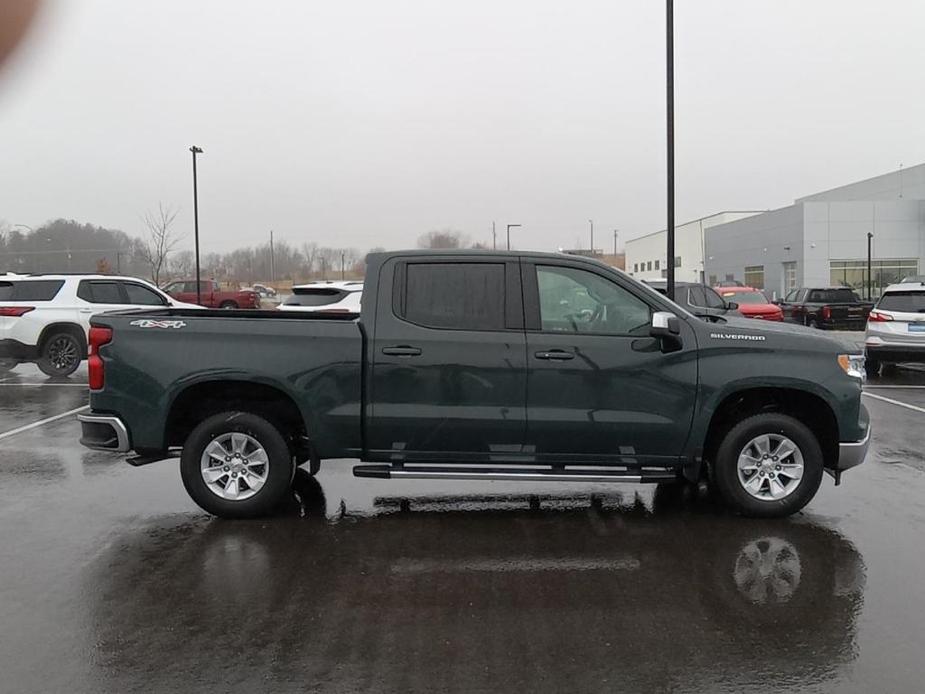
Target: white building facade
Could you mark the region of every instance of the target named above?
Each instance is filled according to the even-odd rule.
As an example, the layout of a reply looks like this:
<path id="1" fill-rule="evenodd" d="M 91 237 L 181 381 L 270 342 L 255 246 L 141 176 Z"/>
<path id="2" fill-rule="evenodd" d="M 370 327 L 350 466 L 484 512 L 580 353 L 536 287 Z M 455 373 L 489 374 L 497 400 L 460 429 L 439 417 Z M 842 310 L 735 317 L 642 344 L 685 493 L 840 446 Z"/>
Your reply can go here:
<path id="1" fill-rule="evenodd" d="M 771 296 L 781 297 L 797 287 L 850 286 L 863 296 L 867 294 L 867 241 L 871 233 L 871 296 L 876 297 L 884 287 L 906 276 L 925 273 L 922 257 L 925 252 L 925 163 L 813 195 L 797 199 L 793 205 L 754 216 L 711 226 L 705 234 L 705 279 L 708 284 L 733 280 L 762 289 Z"/>
<path id="2" fill-rule="evenodd" d="M 706 230 L 719 224 L 724 224 L 756 215 L 763 211 L 725 211 L 685 223 L 675 227 L 675 280 L 687 282 L 702 282 L 704 278 L 704 247 Z M 626 271 L 637 279 L 657 279 L 665 277 L 667 273 L 666 242 L 666 232 L 662 230 L 626 241 L 625 249 Z"/>

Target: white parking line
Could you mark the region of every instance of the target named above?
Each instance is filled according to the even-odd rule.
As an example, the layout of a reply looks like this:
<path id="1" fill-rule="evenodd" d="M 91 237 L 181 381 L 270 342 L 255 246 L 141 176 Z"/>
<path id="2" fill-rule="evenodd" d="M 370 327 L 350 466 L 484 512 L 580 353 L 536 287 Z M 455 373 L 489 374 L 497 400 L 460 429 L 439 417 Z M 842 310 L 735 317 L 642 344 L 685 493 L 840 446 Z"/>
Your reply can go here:
<path id="1" fill-rule="evenodd" d="M 75 383 L 13 383 L 0 381 L 0 387 L 80 387 L 85 389 L 89 388 L 87 384 Z"/>
<path id="2" fill-rule="evenodd" d="M 73 415 L 82 411 L 89 409 L 89 405 L 85 405 L 48 418 L 1 433 L 0 434 L 0 440 L 10 437 L 15 435 L 44 425 Z"/>
<path id="3" fill-rule="evenodd" d="M 866 389 L 925 389 L 925 385 L 872 385 L 868 384 L 863 387 Z"/>
<path id="4" fill-rule="evenodd" d="M 868 397 L 898 406 L 922 413 L 925 413 L 925 408 L 889 398 L 864 391 L 862 394 Z"/>

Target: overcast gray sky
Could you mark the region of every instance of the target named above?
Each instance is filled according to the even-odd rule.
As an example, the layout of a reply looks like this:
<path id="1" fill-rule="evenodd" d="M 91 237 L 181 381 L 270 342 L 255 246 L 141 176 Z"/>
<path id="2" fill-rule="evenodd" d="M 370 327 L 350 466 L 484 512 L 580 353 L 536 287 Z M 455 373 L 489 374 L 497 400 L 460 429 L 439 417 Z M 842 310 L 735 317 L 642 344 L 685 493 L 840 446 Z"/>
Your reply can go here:
<path id="1" fill-rule="evenodd" d="M 140 234 L 140 214 L 160 201 L 182 208 L 177 222 L 192 240 L 190 144 L 200 145 L 200 220 L 204 252 L 263 241 L 271 227 L 280 239 L 360 248 L 412 246 L 422 232 L 449 227 L 489 242 L 491 222 L 524 224 L 513 236 L 517 248 L 550 248 L 588 244 L 588 219 L 594 219 L 598 247 L 611 248 L 614 227 L 624 239 L 664 228 L 664 3 L 653 0 L 549 1 L 468 0 L 454 3 L 414 0 L 232 2 L 227 0 L 49 0 L 28 39 L 0 74 L 0 219 L 35 226 L 51 218 L 66 217 Z M 724 209 L 764 209 L 789 204 L 793 198 L 925 160 L 925 104 L 919 75 L 925 62 L 925 4 L 918 0 L 676 0 L 677 201 L 679 222 Z"/>

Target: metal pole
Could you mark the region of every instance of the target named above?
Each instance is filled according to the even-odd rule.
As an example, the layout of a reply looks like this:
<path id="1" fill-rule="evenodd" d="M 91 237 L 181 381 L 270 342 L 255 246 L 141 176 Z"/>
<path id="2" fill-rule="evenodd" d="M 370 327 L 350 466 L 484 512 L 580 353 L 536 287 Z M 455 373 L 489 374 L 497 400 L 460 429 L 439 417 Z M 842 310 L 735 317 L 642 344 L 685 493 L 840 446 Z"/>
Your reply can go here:
<path id="1" fill-rule="evenodd" d="M 616 228 L 614 231 L 614 248 L 613 253 L 615 257 L 617 254 L 617 243 L 618 231 Z"/>
<path id="2" fill-rule="evenodd" d="M 872 260 L 871 262 L 872 254 L 872 246 L 871 244 L 873 235 L 870 231 L 867 234 L 867 298 L 869 302 L 872 298 Z"/>
<path id="3" fill-rule="evenodd" d="M 593 221 L 589 219 L 590 229 L 590 255 L 593 256 L 594 254 L 594 248 Z"/>
<path id="4" fill-rule="evenodd" d="M 194 208 L 194 232 L 195 254 L 196 291 L 197 299 L 197 304 L 201 304 L 200 256 L 199 239 L 198 212 L 197 162 L 197 154 L 202 153 L 202 149 L 196 146 L 191 146 L 190 150 L 192 154 L 193 180 Z"/>
<path id="5" fill-rule="evenodd" d="M 342 280 L 345 280 L 345 254 L 343 251 L 341 254 L 341 262 L 342 268 L 341 272 L 342 276 Z"/>
<path id="6" fill-rule="evenodd" d="M 273 237 L 273 230 L 270 230 L 270 242 L 269 246 L 270 256 L 270 278 L 271 282 L 275 280 L 275 259 Z"/>
<path id="7" fill-rule="evenodd" d="M 673 0 L 666 0 L 666 108 L 667 134 L 667 213 L 666 246 L 667 259 L 666 288 L 668 297 L 674 297 L 675 275 L 675 207 L 674 184 L 674 81 L 673 48 Z"/>
<path id="8" fill-rule="evenodd" d="M 511 250 L 510 237 L 510 229 L 523 226 L 520 224 L 507 224 L 507 250 Z"/>
<path id="9" fill-rule="evenodd" d="M 492 230 L 493 246 L 493 250 L 496 250 L 496 232 L 495 223 L 493 220 L 492 225 Z"/>

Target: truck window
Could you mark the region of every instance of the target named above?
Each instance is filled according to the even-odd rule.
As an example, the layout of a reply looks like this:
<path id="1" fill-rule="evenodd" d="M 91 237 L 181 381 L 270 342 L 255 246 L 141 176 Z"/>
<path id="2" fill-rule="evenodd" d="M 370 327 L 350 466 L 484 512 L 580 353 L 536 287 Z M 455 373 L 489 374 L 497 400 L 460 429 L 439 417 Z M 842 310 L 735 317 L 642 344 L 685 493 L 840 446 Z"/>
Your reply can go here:
<path id="1" fill-rule="evenodd" d="M 650 321 L 650 310 L 647 304 L 615 283 L 591 272 L 574 268 L 553 266 L 536 266 L 540 309 L 541 329 L 548 332 L 589 333 L 616 335 L 642 334 L 647 331 Z"/>
<path id="2" fill-rule="evenodd" d="M 688 287 L 689 304 L 698 307 L 706 307 L 706 301 L 702 287 Z M 683 302 L 675 302 L 678 303 L 682 303 L 683 306 Z"/>
<path id="3" fill-rule="evenodd" d="M 503 263 L 407 263 L 405 273 L 404 308 L 400 316 L 408 321 L 425 327 L 451 329 L 478 330 L 505 330 L 505 268 Z"/>
<path id="4" fill-rule="evenodd" d="M 857 295 L 851 290 L 847 288 L 838 288 L 834 289 L 821 289 L 813 290 L 810 294 L 809 302 L 814 303 L 826 303 L 830 304 L 845 303 L 854 303 L 859 301 Z"/>
<path id="5" fill-rule="evenodd" d="M 706 304 L 707 308 L 713 308 L 720 309 L 725 308 L 726 304 L 722 297 L 715 291 L 711 288 L 707 287 L 703 287 L 703 291 L 705 296 Z M 730 300 L 735 301 L 734 295 Z"/>

